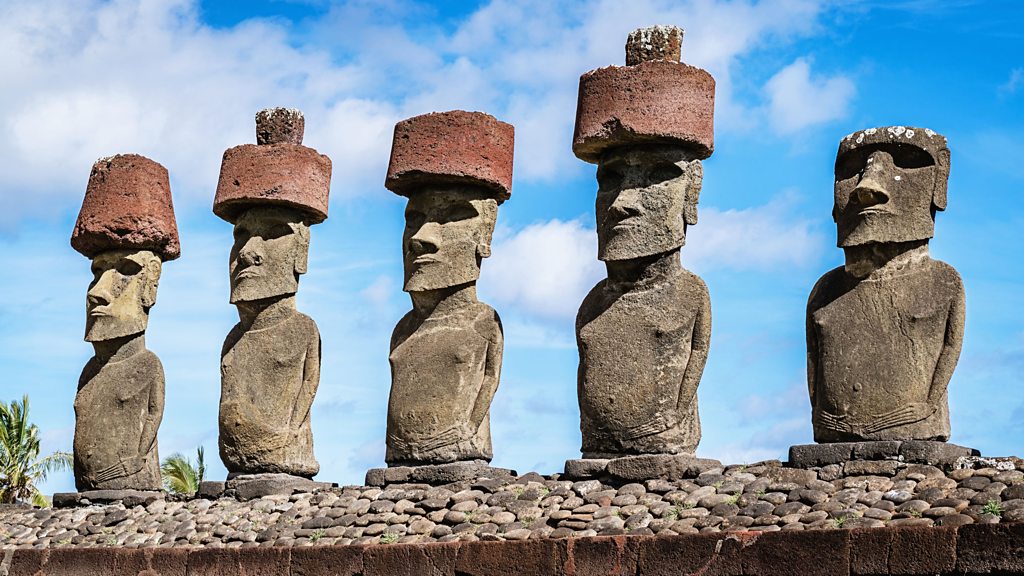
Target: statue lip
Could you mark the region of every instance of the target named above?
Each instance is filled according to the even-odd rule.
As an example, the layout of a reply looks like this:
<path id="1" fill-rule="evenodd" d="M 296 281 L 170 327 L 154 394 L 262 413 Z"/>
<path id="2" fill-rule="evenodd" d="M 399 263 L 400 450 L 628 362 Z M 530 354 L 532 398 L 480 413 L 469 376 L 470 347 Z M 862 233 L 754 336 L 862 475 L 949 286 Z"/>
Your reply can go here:
<path id="1" fill-rule="evenodd" d="M 430 254 L 422 254 L 414 258 L 413 263 L 417 264 L 421 264 L 431 262 L 435 262 L 439 260 L 436 257 Z"/>
<path id="2" fill-rule="evenodd" d="M 235 274 L 235 280 L 240 280 L 245 278 L 254 277 L 259 275 L 257 271 L 248 267 L 243 269 Z"/>
<path id="3" fill-rule="evenodd" d="M 860 215 L 877 214 L 881 213 L 890 214 L 893 212 L 891 210 L 883 208 L 876 206 L 869 206 L 858 211 L 857 214 Z"/>
<path id="4" fill-rule="evenodd" d="M 101 307 L 90 309 L 87 316 L 94 317 L 103 317 L 112 315 L 108 311 L 101 309 Z"/>

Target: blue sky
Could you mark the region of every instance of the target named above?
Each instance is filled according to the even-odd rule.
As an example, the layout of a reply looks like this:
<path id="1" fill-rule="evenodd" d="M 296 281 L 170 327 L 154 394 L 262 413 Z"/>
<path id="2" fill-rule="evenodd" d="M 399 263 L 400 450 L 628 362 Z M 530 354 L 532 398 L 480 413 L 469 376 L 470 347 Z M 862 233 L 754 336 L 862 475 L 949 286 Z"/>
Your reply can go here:
<path id="1" fill-rule="evenodd" d="M 318 321 L 323 339 L 322 379 L 312 416 L 321 479 L 359 484 L 366 468 L 383 464 L 390 331 L 410 305 L 401 288 L 400 243 L 404 201 L 382 188 L 394 122 L 419 113 L 456 109 L 483 110 L 517 126 L 513 197 L 501 207 L 493 257 L 485 261 L 478 291 L 504 319 L 506 348 L 500 388 L 492 406 L 495 465 L 553 473 L 580 448 L 573 318 L 584 293 L 603 276 L 593 229 L 594 167 L 575 159 L 570 147 L 579 75 L 595 67 L 624 63 L 624 37 L 635 27 L 670 23 L 686 28 L 682 60 L 708 69 L 717 80 L 715 154 L 706 163 L 699 224 L 691 228 L 682 260 L 708 283 L 714 315 L 711 351 L 699 393 L 704 435 L 698 454 L 734 462 L 784 457 L 788 445 L 812 441 L 805 377 L 803 319 L 806 296 L 817 277 L 842 261 L 831 219 L 832 167 L 839 138 L 859 128 L 896 124 L 931 128 L 947 136 L 953 153 L 948 209 L 939 215 L 931 252 L 959 269 L 967 289 L 967 326 L 963 354 L 950 386 L 953 440 L 995 455 L 1024 453 L 1024 318 L 1018 302 L 1024 291 L 1018 233 L 1024 226 L 1019 192 L 1024 178 L 1024 9 L 1018 2 L 781 0 L 584 2 L 523 0 L 475 3 L 138 0 L 9 0 L 0 6 L 0 330 L 0 398 L 9 401 L 29 392 L 46 450 L 71 449 L 75 385 L 92 348 L 82 340 L 89 263 L 67 244 L 94 159 L 121 152 L 142 153 L 170 170 L 183 257 L 166 265 L 146 340 L 165 365 L 168 396 L 159 438 L 161 455 L 206 446 L 212 479 L 224 476 L 216 454 L 219 345 L 237 317 L 228 302 L 227 261 L 232 229 L 209 211 L 224 148 L 254 140 L 254 113 L 266 106 L 299 107 L 306 115 L 306 144 L 332 157 L 334 169 L 329 220 L 313 228 L 309 273 L 301 281 L 298 307 Z M 46 483 L 51 492 L 73 487 L 69 473 Z"/>

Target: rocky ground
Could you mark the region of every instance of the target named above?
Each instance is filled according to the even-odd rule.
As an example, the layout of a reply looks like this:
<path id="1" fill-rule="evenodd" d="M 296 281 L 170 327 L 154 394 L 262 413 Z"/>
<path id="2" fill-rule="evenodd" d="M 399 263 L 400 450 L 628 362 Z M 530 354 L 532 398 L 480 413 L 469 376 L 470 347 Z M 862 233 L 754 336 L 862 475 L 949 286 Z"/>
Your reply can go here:
<path id="1" fill-rule="evenodd" d="M 513 540 L 630 534 L 679 534 L 730 531 L 821 530 L 897 526 L 962 525 L 976 523 L 1024 522 L 1024 473 L 1008 461 L 997 462 L 978 459 L 971 467 L 947 471 L 928 465 L 887 462 L 848 462 L 811 470 L 787 468 L 777 461 L 709 469 L 691 479 L 618 483 L 609 479 L 572 481 L 532 473 L 504 480 L 465 481 L 441 487 L 418 484 L 393 484 L 383 487 L 346 487 L 241 501 L 229 498 L 177 500 L 173 498 L 127 508 L 121 503 L 57 509 L 0 507 L 0 548 L 83 546 L 164 547 L 201 545 L 211 547 L 298 546 L 481 540 Z"/>

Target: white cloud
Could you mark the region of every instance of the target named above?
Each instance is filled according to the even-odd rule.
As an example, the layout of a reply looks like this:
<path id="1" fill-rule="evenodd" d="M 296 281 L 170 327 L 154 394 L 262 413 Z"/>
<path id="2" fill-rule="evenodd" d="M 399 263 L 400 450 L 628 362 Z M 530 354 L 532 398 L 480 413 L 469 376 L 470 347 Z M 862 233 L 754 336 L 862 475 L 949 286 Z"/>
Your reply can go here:
<path id="1" fill-rule="evenodd" d="M 799 58 L 776 74 L 765 84 L 765 91 L 769 99 L 770 121 L 775 130 L 783 134 L 790 134 L 814 125 L 844 118 L 847 114 L 850 103 L 856 91 L 853 82 L 848 78 L 842 75 L 827 77 L 812 75 L 810 63 L 806 58 Z"/>
<path id="2" fill-rule="evenodd" d="M 373 6 L 360 2 L 336 3 L 321 20 L 296 31 L 284 20 L 249 20 L 227 29 L 204 26 L 195 0 L 9 0 L 0 10 L 0 51 L 10 57 L 0 60 L 0 74 L 14 89 L 0 92 L 0 228 L 15 229 L 25 217 L 58 216 L 77 208 L 93 160 L 117 152 L 138 152 L 159 161 L 170 170 L 177 203 L 183 208 L 209 204 L 224 148 L 253 140 L 253 114 L 264 106 L 283 105 L 303 108 L 307 118 L 307 143 L 333 158 L 335 199 L 380 193 L 394 121 L 413 114 L 457 108 L 484 110 L 517 125 L 516 178 L 549 182 L 582 172 L 583 166 L 569 153 L 579 75 L 589 69 L 623 62 L 623 42 L 630 29 L 658 22 L 687 26 L 683 60 L 710 69 L 717 81 L 718 128 L 744 127 L 757 112 L 732 98 L 731 79 L 737 58 L 767 43 L 814 33 L 824 0 L 779 0 L 723 2 L 658 0 L 575 2 L 493 0 L 448 31 L 439 24 L 423 24 L 424 7 L 404 2 Z"/>
<path id="3" fill-rule="evenodd" d="M 1007 95 L 1015 94 L 1021 86 L 1024 86 L 1024 68 L 1016 68 L 1010 71 L 1010 75 L 1006 83 L 999 87 L 999 93 Z"/>
<path id="4" fill-rule="evenodd" d="M 815 227 L 813 220 L 794 216 L 796 198 L 793 193 L 783 193 L 764 205 L 738 210 L 721 210 L 711 207 L 700 209 L 698 225 L 687 229 L 687 243 L 681 254 L 685 265 L 697 271 L 716 269 L 772 271 L 792 267 L 804 267 L 815 263 L 829 243 Z"/>
<path id="5" fill-rule="evenodd" d="M 494 244 L 490 261 L 484 261 L 480 285 L 484 298 L 493 298 L 496 303 L 512 304 L 529 313 L 550 317 L 574 317 L 580 302 L 593 285 L 604 276 L 604 266 L 597 260 L 596 237 L 593 229 L 585 226 L 578 220 L 566 221 L 556 220 L 531 225 L 514 234 L 499 235 Z"/>

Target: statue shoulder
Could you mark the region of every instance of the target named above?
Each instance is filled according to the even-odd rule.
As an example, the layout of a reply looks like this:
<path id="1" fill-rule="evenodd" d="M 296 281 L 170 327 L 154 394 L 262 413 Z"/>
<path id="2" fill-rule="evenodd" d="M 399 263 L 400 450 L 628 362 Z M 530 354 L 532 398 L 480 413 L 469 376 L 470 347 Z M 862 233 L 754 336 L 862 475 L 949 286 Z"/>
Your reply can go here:
<path id="1" fill-rule="evenodd" d="M 287 322 L 291 324 L 294 328 L 302 331 L 302 333 L 308 333 L 319 338 L 319 330 L 315 321 L 309 316 L 301 312 L 296 311 L 295 313 Z"/>
<path id="2" fill-rule="evenodd" d="M 577 329 L 591 320 L 605 308 L 602 303 L 606 297 L 605 287 L 607 283 L 607 278 L 601 280 L 590 290 L 581 303 L 577 313 L 576 322 Z"/>
<path id="3" fill-rule="evenodd" d="M 847 289 L 848 279 L 844 266 L 839 266 L 827 272 L 818 279 L 811 291 L 808 298 L 808 310 L 815 310 L 825 305 L 830 302 Z"/>
<path id="4" fill-rule="evenodd" d="M 491 342 L 497 342 L 503 338 L 503 331 L 501 321 L 497 312 L 488 304 L 481 302 L 476 302 L 471 307 L 471 312 L 473 319 L 472 324 L 475 331 L 481 336 Z"/>
<path id="5" fill-rule="evenodd" d="M 701 277 L 687 269 L 683 268 L 676 282 L 677 288 L 689 298 L 695 297 L 703 301 L 710 301 L 710 295 L 706 283 Z"/>

